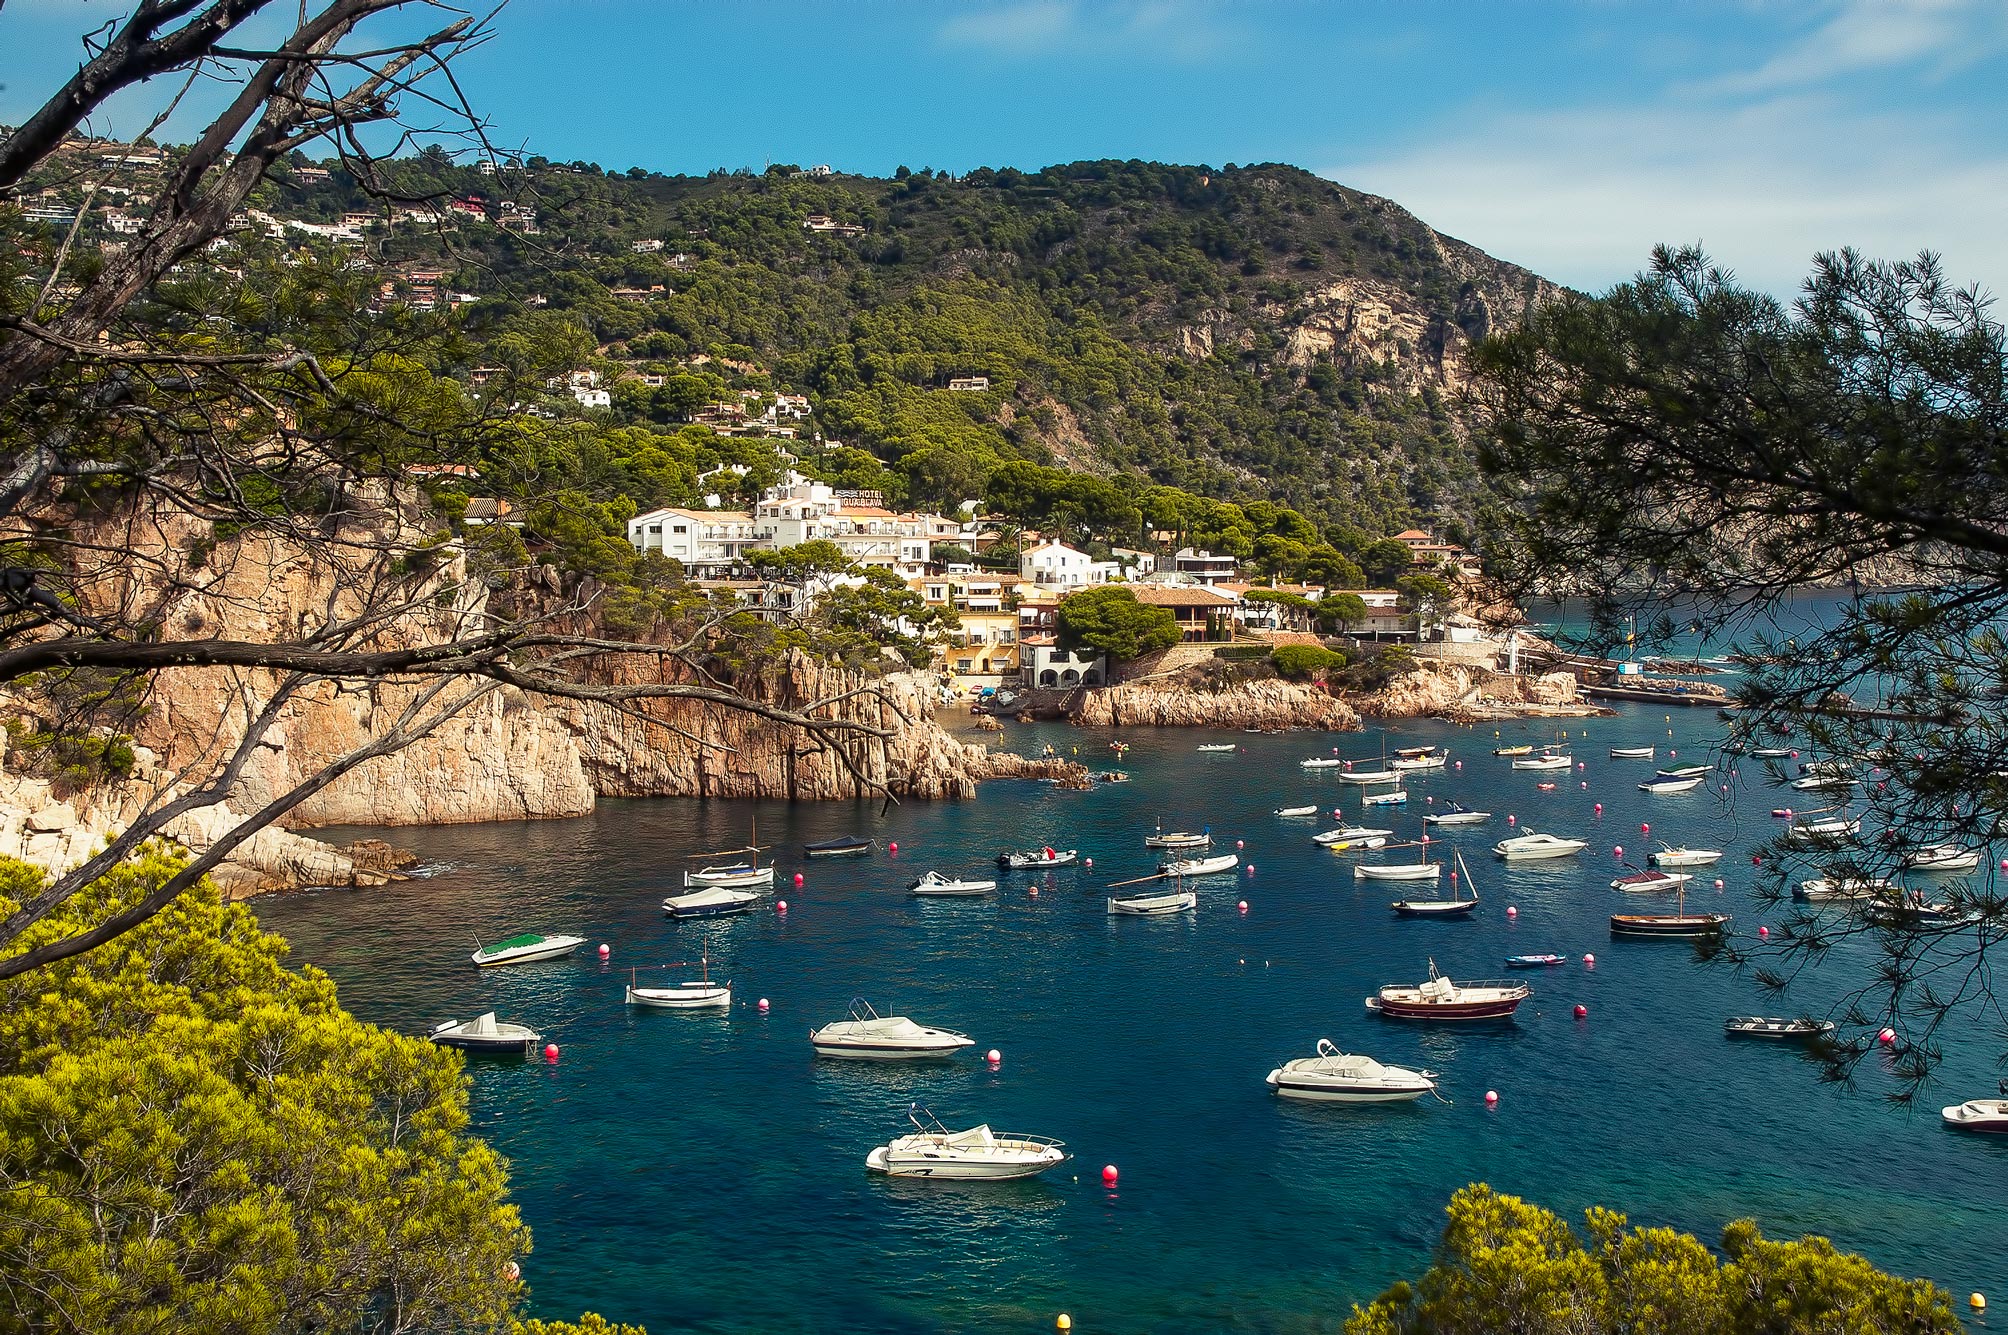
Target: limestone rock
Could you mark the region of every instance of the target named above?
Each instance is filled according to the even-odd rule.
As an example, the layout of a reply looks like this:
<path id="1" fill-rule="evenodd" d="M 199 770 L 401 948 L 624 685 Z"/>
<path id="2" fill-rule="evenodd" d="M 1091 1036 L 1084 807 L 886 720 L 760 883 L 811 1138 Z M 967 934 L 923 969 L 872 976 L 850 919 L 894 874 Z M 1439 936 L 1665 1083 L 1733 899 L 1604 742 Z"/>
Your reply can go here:
<path id="1" fill-rule="evenodd" d="M 1090 727 L 1161 726 L 1359 729 L 1359 716 L 1349 705 L 1314 686 L 1278 680 L 1249 681 L 1214 687 L 1173 678 L 1136 681 L 1088 692 L 1073 720 L 1077 725 Z"/>

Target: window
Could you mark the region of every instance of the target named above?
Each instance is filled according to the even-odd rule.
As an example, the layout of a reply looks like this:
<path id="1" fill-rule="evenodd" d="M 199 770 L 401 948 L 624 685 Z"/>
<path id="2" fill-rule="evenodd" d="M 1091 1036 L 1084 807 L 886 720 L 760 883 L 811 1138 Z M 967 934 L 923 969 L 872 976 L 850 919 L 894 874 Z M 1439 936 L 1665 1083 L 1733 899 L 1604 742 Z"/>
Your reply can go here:
<path id="1" fill-rule="evenodd" d="M 689 526 L 680 524 L 673 526 L 672 531 L 675 534 L 686 534 Z"/>
<path id="2" fill-rule="evenodd" d="M 662 525 L 658 524 L 648 525 L 647 531 L 651 534 L 656 534 L 658 535 L 662 533 Z"/>

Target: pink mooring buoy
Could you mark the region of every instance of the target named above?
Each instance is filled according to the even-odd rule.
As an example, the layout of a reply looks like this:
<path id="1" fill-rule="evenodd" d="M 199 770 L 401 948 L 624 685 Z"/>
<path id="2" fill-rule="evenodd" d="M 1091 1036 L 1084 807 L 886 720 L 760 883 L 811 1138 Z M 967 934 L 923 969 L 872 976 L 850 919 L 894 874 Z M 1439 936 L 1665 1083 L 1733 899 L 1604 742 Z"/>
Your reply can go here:
<path id="1" fill-rule="evenodd" d="M 1642 822 L 1640 826 L 1641 832 L 1643 834 L 1649 834 L 1650 830 L 1650 824 Z"/>
<path id="2" fill-rule="evenodd" d="M 1574 1008 L 1573 1013 L 1575 1018 L 1579 1020 L 1586 1019 L 1588 1014 L 1587 1006 L 1578 1003 Z"/>
<path id="3" fill-rule="evenodd" d="M 1595 815 L 1601 815 L 1603 811 L 1603 804 L 1597 802 L 1594 806 Z"/>
<path id="4" fill-rule="evenodd" d="M 778 900 L 776 906 L 776 913 L 785 914 L 788 910 L 788 903 L 784 900 Z"/>
<path id="5" fill-rule="evenodd" d="M 1759 938 L 1768 938 L 1769 934 L 1769 930 L 1768 926 L 1760 926 L 1758 932 Z"/>
<path id="6" fill-rule="evenodd" d="M 762 1013 L 767 1013 L 770 1008 L 770 1004 L 769 999 L 762 997 L 757 1002 L 757 1010 Z"/>
<path id="7" fill-rule="evenodd" d="M 1117 1166 L 1110 1164 L 1104 1167 L 1102 1171 L 1102 1180 L 1105 1186 L 1112 1187 L 1117 1184 L 1119 1176 Z"/>
<path id="8" fill-rule="evenodd" d="M 1028 896 L 1034 898 L 1038 897 L 1038 888 L 1035 886 L 1028 889 Z"/>
<path id="9" fill-rule="evenodd" d="M 602 942 L 598 947 L 598 954 L 601 959 L 604 960 L 610 957 L 611 951 L 610 945 Z"/>
<path id="10" fill-rule="evenodd" d="M 1256 872 L 1255 866 L 1251 863 L 1246 866 L 1245 872 L 1246 876 L 1251 878 L 1255 876 Z"/>
<path id="11" fill-rule="evenodd" d="M 1235 846 L 1237 851 L 1245 849 L 1245 841 L 1241 840 L 1237 840 Z"/>
<path id="12" fill-rule="evenodd" d="M 1719 878 L 1714 881 L 1714 888 L 1719 891 L 1723 890 L 1725 887 L 1725 881 Z"/>
<path id="13" fill-rule="evenodd" d="M 1593 967 L 1596 961 L 1594 954 L 1586 953 L 1583 957 L 1583 964 Z"/>
<path id="14" fill-rule="evenodd" d="M 1094 862 L 1093 857 L 1084 859 L 1084 866 L 1089 869 L 1092 869 Z"/>
<path id="15" fill-rule="evenodd" d="M 793 881 L 794 886 L 799 889 L 803 886 L 805 882 L 803 874 L 799 873 L 794 874 Z"/>
<path id="16" fill-rule="evenodd" d="M 1518 911 L 1516 906 L 1507 906 L 1506 915 L 1509 919 L 1516 919 Z"/>
<path id="17" fill-rule="evenodd" d="M 995 1066 L 1001 1064 L 1001 1052 L 993 1048 L 986 1053 L 986 1060 L 989 1065 Z"/>
<path id="18" fill-rule="evenodd" d="M 1893 1045 L 1896 1040 L 1896 1035 L 1893 1029 L 1886 1027 L 1879 1032 L 1878 1039 L 1881 1044 L 1885 1046 Z"/>
<path id="19" fill-rule="evenodd" d="M 1621 845 L 1617 846 L 1614 846 L 1614 857 L 1622 857 L 1624 853 L 1623 847 Z"/>
<path id="20" fill-rule="evenodd" d="M 1516 824 L 1516 817 L 1510 814 L 1507 818 L 1507 822 L 1510 827 Z"/>
<path id="21" fill-rule="evenodd" d="M 896 855 L 899 850 L 899 844 L 895 841 L 889 843 L 888 850 L 890 854 Z"/>
<path id="22" fill-rule="evenodd" d="M 544 1054 L 547 1062 L 556 1062 L 559 1058 L 560 1050 L 557 1044 L 553 1043 L 545 1045 Z"/>
<path id="23" fill-rule="evenodd" d="M 1249 909 L 1248 902 L 1244 899 L 1239 901 L 1237 906 L 1239 913 L 1246 914 Z"/>
<path id="24" fill-rule="evenodd" d="M 1496 1106 L 1499 1101 L 1499 1096 L 1496 1090 L 1487 1090 L 1484 1096 L 1484 1101 L 1487 1106 Z"/>

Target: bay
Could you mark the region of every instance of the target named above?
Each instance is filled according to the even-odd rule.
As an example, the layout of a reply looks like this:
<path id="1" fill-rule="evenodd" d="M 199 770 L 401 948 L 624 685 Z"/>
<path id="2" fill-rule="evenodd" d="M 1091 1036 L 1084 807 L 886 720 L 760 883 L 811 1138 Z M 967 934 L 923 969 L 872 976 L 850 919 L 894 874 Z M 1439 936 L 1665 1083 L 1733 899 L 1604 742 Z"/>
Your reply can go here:
<path id="1" fill-rule="evenodd" d="M 1607 747 L 1658 744 L 1660 764 L 1702 760 L 1723 726 L 1710 712 L 1628 707 L 1618 718 L 1570 722 L 1579 774 L 1513 772 L 1494 746 L 1556 739 L 1557 724 L 1470 728 L 1426 721 L 1346 736 L 1134 731 L 1119 763 L 1100 734 L 1054 724 L 1011 730 L 1015 750 L 1053 746 L 1134 778 L 1084 794 L 1031 783 L 988 783 L 972 802 L 935 804 L 609 801 L 576 820 L 367 831 L 420 852 L 428 874 L 383 888 L 256 900 L 261 920 L 334 977 L 356 1015 L 410 1033 L 492 1008 L 561 1045 L 557 1063 L 471 1061 L 475 1128 L 511 1160 L 513 1193 L 537 1239 L 525 1269 L 537 1315 L 598 1311 L 661 1331 L 1048 1331 L 1063 1310 L 1081 1331 L 1337 1331 L 1355 1303 L 1426 1267 L 1451 1191 L 1480 1180 L 1571 1214 L 1598 1203 L 1715 1239 L 1727 1220 L 1750 1215 L 1775 1237 L 1816 1231 L 1894 1271 L 1931 1277 L 1956 1293 L 2001 1288 L 2008 1230 L 1998 1205 L 2008 1147 L 1941 1128 L 1936 1105 L 1994 1092 L 1994 1034 L 1955 1032 L 1930 1108 L 1893 1109 L 1873 1068 L 1852 1093 L 1825 1086 L 1791 1050 L 1722 1038 L 1729 1014 L 1824 1011 L 1862 977 L 1866 949 L 1845 946 L 1779 1005 L 1747 978 L 1673 943 L 1612 941 L 1607 915 L 1638 902 L 1607 883 L 1658 839 L 1731 850 L 1689 903 L 1734 913 L 1739 933 L 1759 927 L 1747 850 L 1774 833 L 1770 808 L 1791 803 L 1750 771 L 1720 790 L 1652 798 L 1634 788 L 1654 762 L 1606 760 Z M 1272 808 L 1310 801 L 1357 819 L 1361 790 L 1298 764 L 1314 753 L 1378 760 L 1384 745 L 1448 744 L 1458 768 L 1410 779 L 1411 805 L 1386 823 L 1411 837 L 1431 796 L 1495 812 L 1489 824 L 1446 834 L 1466 851 L 1483 904 L 1462 924 L 1395 919 L 1389 886 L 1354 881 L 1352 861 L 1309 842 L 1330 821 L 1274 818 Z M 902 1131 L 914 1100 L 947 1122 L 1058 1136 L 1080 1157 L 1040 1181 L 999 1185 L 901 1184 L 866 1175 L 864 1154 Z M 1504 956 L 1552 950 L 1572 962 L 1526 976 L 1536 993 L 1512 1024 L 1470 1029 L 1411 1027 L 1370 1017 L 1361 1003 L 1381 983 L 1425 977 L 1430 959 L 1459 980 L 1500 975 Z M 1262 1076 L 1319 1040 L 1443 1073 L 1444 1102 L 1361 1109 L 1299 1106 L 1273 1098 Z M 1141 841 L 1158 819 L 1244 845 L 1254 875 L 1203 882 L 1197 912 L 1171 920 L 1110 920 L 1103 886 L 1154 867 Z M 779 865 L 788 912 L 676 925 L 658 907 L 696 851 L 743 844 L 755 818 Z M 973 1052 L 948 1063 L 878 1068 L 814 1058 L 807 1030 L 843 1015 L 852 997 L 975 1037 Z M 736 991 L 730 1015 L 631 1014 L 621 1003 L 627 968 L 696 959 L 705 948 Z M 1095 867 L 1005 876 L 998 895 L 979 901 L 913 901 L 903 885 L 924 870 L 979 872 L 1001 848 L 1078 846 Z M 574 959 L 484 972 L 467 962 L 474 944 L 526 930 L 578 932 L 590 942 Z M 1580 858 L 1510 870 L 1489 855 L 1513 825 L 1590 839 Z M 801 842 L 857 831 L 879 840 L 872 859 L 804 861 Z M 1240 750 L 1203 756 L 1195 746 L 1224 739 Z"/>

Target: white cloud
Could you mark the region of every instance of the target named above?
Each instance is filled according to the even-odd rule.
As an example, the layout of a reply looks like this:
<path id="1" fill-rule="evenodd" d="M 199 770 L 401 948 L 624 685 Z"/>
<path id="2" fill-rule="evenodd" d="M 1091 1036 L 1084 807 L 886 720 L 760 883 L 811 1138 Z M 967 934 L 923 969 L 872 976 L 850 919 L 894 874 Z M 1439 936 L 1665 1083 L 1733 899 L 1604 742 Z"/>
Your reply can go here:
<path id="1" fill-rule="evenodd" d="M 1220 11 L 1197 0 L 1140 0 L 1083 7 L 1068 0 L 1020 0 L 1016 3 L 976 6 L 948 20 L 935 34 L 940 45 L 1018 56 L 1088 56 L 1141 55 L 1187 62 L 1204 60 L 1240 46 L 1239 34 L 1223 23 Z"/>
<path id="2" fill-rule="evenodd" d="M 1342 163 L 1322 174 L 1396 200 L 1436 228 L 1571 286 L 1598 291 L 1642 269 L 1655 242 L 1699 242 L 1722 264 L 1756 287 L 1789 296 L 1809 271 L 1813 254 L 1849 245 L 1878 258 L 1908 258 L 1924 248 L 1941 252 L 1950 278 L 2008 295 L 2008 235 L 1998 223 L 2008 212 L 2008 155 L 1958 152 L 1957 126 L 1922 115 L 1863 115 L 1825 96 L 1802 95 L 1745 107 L 1668 104 L 1641 108 L 1577 108 L 1564 113 L 1499 117 L 1405 153 Z"/>
<path id="3" fill-rule="evenodd" d="M 1942 70 L 1959 67 L 2000 46 L 2004 35 L 2001 9 L 1964 0 L 1854 0 L 1821 25 L 1753 69 L 1729 74 L 1697 86 L 1697 92 L 1745 94 L 1804 87 L 1875 70 L 1922 65 Z"/>
<path id="4" fill-rule="evenodd" d="M 1078 18 L 1073 5 L 1055 0 L 1029 0 L 1023 3 L 973 9 L 946 22 L 937 33 L 943 45 L 984 48 L 1020 53 L 1037 53 L 1074 30 Z"/>

